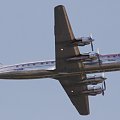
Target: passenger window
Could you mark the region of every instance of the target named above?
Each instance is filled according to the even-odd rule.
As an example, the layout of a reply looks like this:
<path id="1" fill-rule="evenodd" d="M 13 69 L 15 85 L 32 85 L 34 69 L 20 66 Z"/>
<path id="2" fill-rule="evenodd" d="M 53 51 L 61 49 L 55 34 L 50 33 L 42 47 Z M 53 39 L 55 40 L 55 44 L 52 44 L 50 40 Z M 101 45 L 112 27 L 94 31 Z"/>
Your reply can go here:
<path id="1" fill-rule="evenodd" d="M 33 67 L 35 64 L 36 63 L 33 63 Z"/>

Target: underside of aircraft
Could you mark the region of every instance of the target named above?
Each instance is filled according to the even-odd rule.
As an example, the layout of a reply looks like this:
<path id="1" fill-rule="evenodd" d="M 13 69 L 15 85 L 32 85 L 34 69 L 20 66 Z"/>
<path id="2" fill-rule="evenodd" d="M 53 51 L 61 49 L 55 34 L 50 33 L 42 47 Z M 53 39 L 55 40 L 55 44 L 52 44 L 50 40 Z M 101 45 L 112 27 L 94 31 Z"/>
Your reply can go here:
<path id="1" fill-rule="evenodd" d="M 0 79 L 29 79 L 52 78 L 58 80 L 64 89 L 73 104 L 77 110 L 80 114 L 81 115 L 86 115 L 90 114 L 89 104 L 89 100 L 88 96 L 95 96 L 99 94 L 105 95 L 104 94 L 105 89 L 106 91 L 106 87 L 104 74 L 100 75 L 97 75 L 89 76 L 89 74 L 98 73 L 103 72 L 118 71 L 120 70 L 120 54 L 116 54 L 102 55 L 99 54 L 99 50 L 97 53 L 88 52 L 90 53 L 81 53 L 79 49 L 79 45 L 81 47 L 83 46 L 90 45 L 93 52 L 93 42 L 94 40 L 91 34 L 89 37 L 85 37 L 75 38 L 64 6 L 63 5 L 59 5 L 54 8 L 55 22 L 54 32 L 55 36 L 55 61 L 41 61 L 25 63 L 13 65 L 1 65 L 0 68 Z"/>

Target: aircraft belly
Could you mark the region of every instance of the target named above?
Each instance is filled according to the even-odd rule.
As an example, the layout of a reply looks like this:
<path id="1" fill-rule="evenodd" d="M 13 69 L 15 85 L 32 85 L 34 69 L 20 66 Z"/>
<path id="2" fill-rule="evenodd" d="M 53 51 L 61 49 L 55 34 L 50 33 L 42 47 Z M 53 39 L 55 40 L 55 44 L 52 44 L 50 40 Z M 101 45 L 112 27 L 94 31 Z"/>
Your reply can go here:
<path id="1" fill-rule="evenodd" d="M 84 67 L 85 68 L 78 71 L 69 72 L 65 72 L 61 73 L 63 72 L 57 72 L 59 73 L 55 72 L 57 73 L 52 77 L 56 79 L 65 77 L 66 76 L 70 77 L 71 76 L 78 76 L 82 74 L 84 72 L 87 74 L 97 73 L 101 72 L 105 72 L 118 71 L 120 70 L 120 63 L 104 63 L 106 64 L 98 65 L 91 65 L 93 66 L 89 65 L 85 65 Z"/>
<path id="2" fill-rule="evenodd" d="M 106 63 L 99 65 L 100 64 L 96 65 L 86 65 L 84 69 L 87 74 L 91 73 L 104 72 L 118 71 L 120 70 L 120 63 Z"/>
<path id="3" fill-rule="evenodd" d="M 4 72 L 0 73 L 0 79 L 30 79 L 45 78 L 50 78 L 54 75 L 52 74 L 56 74 L 52 71 L 46 70 L 32 70 L 30 71 L 18 71 Z"/>
<path id="4" fill-rule="evenodd" d="M 103 72 L 118 71 L 120 70 L 120 63 L 105 63 L 101 65 L 86 65 L 85 64 L 84 69 L 78 71 L 70 72 L 58 72 L 54 70 L 37 70 L 21 71 L 6 71 L 0 72 L 0 79 L 29 79 L 44 78 L 54 78 L 56 79 L 62 77 L 68 76 L 79 75 L 83 73 L 83 71 L 87 74 L 94 73 Z"/>

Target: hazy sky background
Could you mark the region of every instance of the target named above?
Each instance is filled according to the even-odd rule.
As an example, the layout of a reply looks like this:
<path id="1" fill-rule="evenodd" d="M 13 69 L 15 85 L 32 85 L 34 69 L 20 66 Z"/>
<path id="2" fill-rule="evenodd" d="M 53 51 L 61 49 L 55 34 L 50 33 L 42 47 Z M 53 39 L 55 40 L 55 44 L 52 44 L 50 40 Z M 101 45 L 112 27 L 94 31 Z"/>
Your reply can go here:
<path id="1" fill-rule="evenodd" d="M 4 64 L 11 64 L 41 60 L 48 60 L 55 59 L 54 30 L 54 8 L 56 5 L 63 4 L 66 8 L 73 30 L 76 37 L 87 36 L 92 33 L 95 40 L 94 46 L 95 50 L 100 47 L 100 54 L 116 53 L 120 52 L 120 0 L 72 0 L 74 1 L 66 0 L 50 0 L 52 1 L 44 0 L 0 0 L 0 62 Z M 79 115 L 77 111 L 72 104 L 61 86 L 58 81 L 50 79 L 45 79 L 24 81 L 8 81 L 0 80 L 0 120 L 65 120 L 111 120 L 120 118 L 120 81 L 120 76 L 119 71 L 115 73 L 106 73 L 107 81 L 107 91 L 105 92 L 105 96 L 99 95 L 95 97 L 90 97 L 90 107 L 91 115 L 83 117 Z M 91 50 L 89 45 L 88 47 L 82 48 L 80 50 L 86 52 Z"/>

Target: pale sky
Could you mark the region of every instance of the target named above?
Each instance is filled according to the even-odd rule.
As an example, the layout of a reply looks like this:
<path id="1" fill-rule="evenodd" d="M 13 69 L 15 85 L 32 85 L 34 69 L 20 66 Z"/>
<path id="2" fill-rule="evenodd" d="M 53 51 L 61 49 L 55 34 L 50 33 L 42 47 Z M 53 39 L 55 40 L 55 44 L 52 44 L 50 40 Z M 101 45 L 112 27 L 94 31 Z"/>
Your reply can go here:
<path id="1" fill-rule="evenodd" d="M 0 62 L 4 64 L 14 64 L 24 62 L 36 61 L 41 60 L 55 60 L 54 29 L 54 7 L 61 4 L 65 6 L 73 29 L 74 33 L 76 37 L 87 36 L 91 33 L 93 33 L 93 38 L 95 39 L 94 46 L 95 50 L 99 48 L 101 54 L 120 53 L 120 0 L 99 0 L 101 1 L 93 0 L 76 0 L 72 1 L 68 0 L 52 0 L 51 2 L 47 0 L 1 0 L 0 5 Z M 115 72 L 113 73 L 106 73 L 107 81 L 107 89 L 105 93 L 105 96 L 99 95 L 95 97 L 90 97 L 90 108 L 91 114 L 87 116 L 80 116 L 70 101 L 68 97 L 58 81 L 50 79 L 24 80 L 20 81 L 6 80 L 8 81 L 2 80 L 0 82 L 0 120 L 65 120 L 104 120 L 108 120 L 119 119 L 120 117 L 119 112 L 120 114 L 120 96 L 119 92 L 120 76 L 119 72 Z M 79 49 L 83 52 L 87 52 L 91 51 L 90 46 L 82 48 Z"/>

